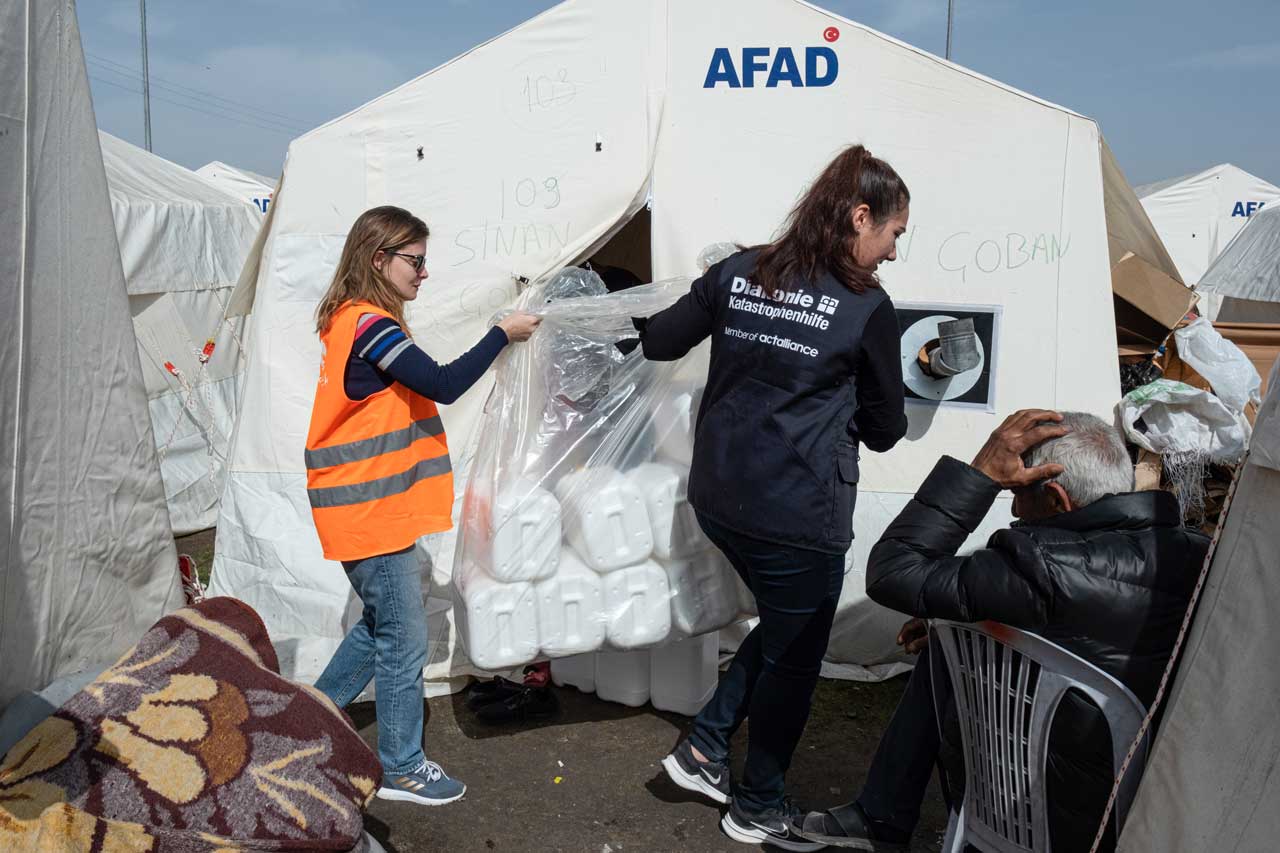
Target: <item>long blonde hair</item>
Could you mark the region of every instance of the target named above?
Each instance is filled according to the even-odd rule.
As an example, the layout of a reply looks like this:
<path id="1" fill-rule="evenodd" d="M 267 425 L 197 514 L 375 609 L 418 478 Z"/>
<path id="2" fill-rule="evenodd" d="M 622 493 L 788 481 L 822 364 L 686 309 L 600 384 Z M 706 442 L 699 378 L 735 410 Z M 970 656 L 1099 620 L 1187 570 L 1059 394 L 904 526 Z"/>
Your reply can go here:
<path id="1" fill-rule="evenodd" d="M 404 300 L 397 293 L 393 284 L 374 265 L 373 261 L 379 251 L 390 252 L 429 236 L 429 228 L 422 220 L 402 208 L 387 205 L 373 208 L 361 214 L 350 229 L 333 280 L 315 312 L 317 333 L 324 334 L 338 309 L 348 301 L 365 301 L 389 313 L 404 328 Z"/>

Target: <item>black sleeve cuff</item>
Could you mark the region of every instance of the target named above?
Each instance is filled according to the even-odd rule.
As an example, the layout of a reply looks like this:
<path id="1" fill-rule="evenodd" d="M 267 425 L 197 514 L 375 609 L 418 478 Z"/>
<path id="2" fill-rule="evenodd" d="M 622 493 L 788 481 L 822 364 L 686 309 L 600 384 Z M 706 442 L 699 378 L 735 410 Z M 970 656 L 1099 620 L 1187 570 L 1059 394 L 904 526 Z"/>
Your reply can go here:
<path id="1" fill-rule="evenodd" d="M 945 514 L 971 534 L 982 521 L 1002 489 L 1000 485 L 973 467 L 952 457 L 944 455 L 917 491 L 915 500 Z"/>

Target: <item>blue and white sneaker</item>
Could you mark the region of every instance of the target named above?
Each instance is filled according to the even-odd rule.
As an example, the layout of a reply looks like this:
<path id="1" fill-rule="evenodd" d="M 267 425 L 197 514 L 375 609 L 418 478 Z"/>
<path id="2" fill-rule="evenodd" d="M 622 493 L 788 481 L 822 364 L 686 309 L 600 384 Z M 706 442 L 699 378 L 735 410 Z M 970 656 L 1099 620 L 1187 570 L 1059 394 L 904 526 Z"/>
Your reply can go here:
<path id="1" fill-rule="evenodd" d="M 465 784 L 448 776 L 439 765 L 427 759 L 417 770 L 403 774 L 385 774 L 377 796 L 382 799 L 406 801 L 431 806 L 443 805 L 457 801 L 463 797 L 466 791 Z"/>

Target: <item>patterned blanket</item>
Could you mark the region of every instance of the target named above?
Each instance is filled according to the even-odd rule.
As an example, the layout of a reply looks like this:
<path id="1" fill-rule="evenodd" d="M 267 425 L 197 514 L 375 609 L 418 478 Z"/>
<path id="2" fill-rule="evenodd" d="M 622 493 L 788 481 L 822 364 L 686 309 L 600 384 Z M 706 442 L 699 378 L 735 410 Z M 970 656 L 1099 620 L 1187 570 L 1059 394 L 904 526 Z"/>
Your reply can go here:
<path id="1" fill-rule="evenodd" d="M 249 607 L 231 598 L 214 598 L 162 618 L 130 652 L 19 742 L 0 762 L 0 851 L 135 853 L 212 853 L 216 851 L 363 850 L 362 811 L 380 784 L 381 766 L 341 712 L 317 690 L 282 679 L 264 624 Z"/>

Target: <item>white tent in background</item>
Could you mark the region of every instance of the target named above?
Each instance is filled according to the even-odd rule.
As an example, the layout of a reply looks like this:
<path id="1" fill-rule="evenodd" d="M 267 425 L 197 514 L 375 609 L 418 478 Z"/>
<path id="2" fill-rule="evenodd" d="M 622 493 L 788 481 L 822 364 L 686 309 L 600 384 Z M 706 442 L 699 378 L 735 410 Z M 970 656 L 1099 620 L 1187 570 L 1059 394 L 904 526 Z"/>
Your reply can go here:
<path id="1" fill-rule="evenodd" d="M 189 170 L 105 133 L 99 134 L 119 244 L 174 533 L 181 535 L 214 526 L 222 488 L 227 450 L 234 422 L 243 362 L 241 353 L 243 318 L 225 317 L 228 298 L 264 219 L 256 208 Z"/>
<path id="2" fill-rule="evenodd" d="M 0 189 L 0 397 L 5 401 L 0 433 L 5 462 L 0 471 L 0 553 L 0 710 L 22 690 L 43 688 L 50 680 L 92 664 L 110 662 L 135 642 L 152 622 L 181 602 L 173 544 L 105 180 L 73 1 L 0 4 Z"/>
<path id="3" fill-rule="evenodd" d="M 1212 262 L 1244 226 L 1252 215 L 1266 204 L 1280 197 L 1280 188 L 1231 164 L 1221 164 L 1200 172 L 1137 187 L 1135 191 L 1175 263 L 1183 281 L 1189 286 L 1196 285 Z"/>
<path id="4" fill-rule="evenodd" d="M 277 181 L 250 171 L 233 167 L 219 161 L 213 161 L 195 170 L 197 174 L 228 192 L 241 197 L 255 205 L 263 215 L 267 212 Z"/>
<path id="5" fill-rule="evenodd" d="M 1109 229 L 1160 245 L 1146 220 L 1109 227 L 1109 212 L 1140 208 L 1118 172 L 1105 169 L 1096 123 L 798 0 L 708 0 L 698 3 L 571 0 L 292 142 L 261 254 L 250 259 L 236 302 L 253 303 L 254 340 L 219 523 L 213 589 L 252 603 L 282 646 L 282 664 L 301 680 L 314 678 L 350 623 L 352 594 L 340 568 L 322 559 L 306 499 L 303 449 L 320 355 L 312 317 L 353 220 L 368 207 L 391 203 L 417 211 L 432 227 L 428 262 L 432 277 L 408 313 L 416 340 L 439 359 L 450 359 L 471 346 L 516 291 L 516 276 L 532 278 L 593 255 L 652 279 L 695 273 L 698 252 L 714 241 L 768 241 L 808 181 L 841 147 L 858 140 L 894 164 L 913 191 L 911 225 L 882 276 L 903 317 L 971 310 L 986 321 L 990 382 L 967 392 L 968 406 L 912 403 L 910 436 L 889 455 L 863 454 L 850 569 L 828 656 L 834 671 L 856 674 L 897 660 L 893 638 L 902 618 L 865 599 L 863 570 L 869 547 L 944 452 L 968 460 L 1003 416 L 1021 406 L 1052 406 L 1108 414 L 1119 393 L 1110 280 Z M 482 385 L 442 412 L 463 489 L 472 427 L 488 391 Z M 427 676 L 466 670 L 446 620 L 433 615 L 434 648 Z M 452 565 L 452 534 L 424 539 L 440 590 Z M 1009 502 L 1002 499 L 972 542 L 1009 520 Z"/>
<path id="6" fill-rule="evenodd" d="M 1130 853 L 1153 851 L 1212 851 L 1244 853 L 1274 849 L 1280 833 L 1280 740 L 1275 733 L 1275 708 L 1280 699 L 1280 676 L 1268 638 L 1276 624 L 1275 604 L 1280 598 L 1280 575 L 1275 571 L 1280 535 L 1274 519 L 1280 497 L 1280 361 L 1271 369 L 1267 396 L 1259 410 L 1249 450 L 1228 509 L 1221 522 L 1209 574 L 1168 697 L 1144 775 L 1117 848 Z"/>
<path id="7" fill-rule="evenodd" d="M 1280 323 L 1280 204 L 1256 211 L 1247 225 L 1215 260 L 1201 279 L 1198 289 L 1214 296 L 1222 302 L 1216 318 L 1224 322 L 1257 322 Z"/>

